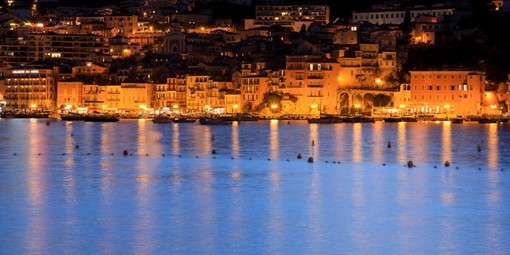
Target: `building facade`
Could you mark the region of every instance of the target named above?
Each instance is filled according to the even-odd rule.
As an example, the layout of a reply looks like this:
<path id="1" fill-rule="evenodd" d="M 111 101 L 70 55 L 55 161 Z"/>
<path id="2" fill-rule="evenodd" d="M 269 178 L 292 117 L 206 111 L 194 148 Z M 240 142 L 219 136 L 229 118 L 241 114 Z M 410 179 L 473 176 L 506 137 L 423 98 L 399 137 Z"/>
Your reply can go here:
<path id="1" fill-rule="evenodd" d="M 411 111 L 418 114 L 450 114 L 466 116 L 469 115 L 478 115 L 483 114 L 485 90 L 485 73 L 476 71 L 456 70 L 441 71 L 437 70 L 429 70 L 427 71 L 410 71 L 410 92 L 411 98 L 410 105 L 406 107 Z"/>

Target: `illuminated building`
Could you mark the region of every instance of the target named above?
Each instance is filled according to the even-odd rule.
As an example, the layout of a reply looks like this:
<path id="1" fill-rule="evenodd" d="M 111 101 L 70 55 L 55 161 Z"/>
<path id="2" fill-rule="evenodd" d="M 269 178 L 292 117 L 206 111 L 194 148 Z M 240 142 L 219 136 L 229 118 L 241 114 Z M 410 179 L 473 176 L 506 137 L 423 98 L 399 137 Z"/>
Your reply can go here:
<path id="1" fill-rule="evenodd" d="M 458 114 L 463 116 L 481 114 L 484 101 L 485 87 L 485 74 L 477 71 L 451 70 L 444 71 L 434 70 L 426 71 L 410 71 L 410 91 L 411 97 L 408 109 L 416 113 L 433 114 Z"/>
<path id="2" fill-rule="evenodd" d="M 25 38 L 20 38 L 16 43 L 0 45 L 0 60 L 4 61 L 11 64 L 17 64 L 28 63 L 36 61 L 57 59 L 61 60 L 82 61 L 88 61 L 105 62 L 110 61 L 109 51 L 105 37 L 94 35 L 85 35 L 57 34 L 49 33 L 47 34 L 32 34 Z"/>
<path id="3" fill-rule="evenodd" d="M 30 66 L 10 69 L 6 70 L 5 90 L 6 110 L 12 110 L 21 112 L 40 111 L 53 111 L 56 106 L 56 86 L 58 74 L 58 67 Z"/>
<path id="4" fill-rule="evenodd" d="M 445 20 L 445 17 L 453 15 L 455 11 L 455 8 L 447 7 L 415 7 L 407 9 L 393 8 L 384 8 L 376 9 L 365 11 L 353 11 L 352 16 L 351 23 L 368 22 L 374 24 L 400 24 L 404 22 L 406 10 L 408 10 L 410 15 L 411 21 L 414 21 L 417 16 L 424 15 L 429 15 L 437 17 L 441 20 Z"/>

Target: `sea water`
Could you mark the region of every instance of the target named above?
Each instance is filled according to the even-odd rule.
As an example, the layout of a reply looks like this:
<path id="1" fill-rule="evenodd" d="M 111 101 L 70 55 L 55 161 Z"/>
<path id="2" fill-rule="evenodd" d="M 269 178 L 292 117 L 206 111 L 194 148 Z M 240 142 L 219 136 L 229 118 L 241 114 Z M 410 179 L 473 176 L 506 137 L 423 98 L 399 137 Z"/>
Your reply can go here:
<path id="1" fill-rule="evenodd" d="M 122 120 L 116 123 L 67 122 L 30 119 L 1 119 L 0 124 L 0 254 L 510 254 L 510 125 L 468 123 L 458 124 L 426 122 L 404 123 L 309 124 L 305 121 L 264 121 L 235 123 L 231 126 L 202 126 L 197 123 L 155 124 L 148 120 Z M 416 167 L 406 167 L 410 160 Z"/>

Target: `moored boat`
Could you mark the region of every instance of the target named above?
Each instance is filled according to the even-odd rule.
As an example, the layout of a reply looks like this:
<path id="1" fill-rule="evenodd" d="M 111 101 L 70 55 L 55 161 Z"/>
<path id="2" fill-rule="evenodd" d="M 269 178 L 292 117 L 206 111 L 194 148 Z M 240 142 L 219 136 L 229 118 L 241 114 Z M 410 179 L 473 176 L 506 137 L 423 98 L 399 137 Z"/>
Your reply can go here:
<path id="1" fill-rule="evenodd" d="M 85 115 L 83 116 L 83 120 L 87 122 L 116 122 L 120 120 L 118 116 L 114 115 L 99 114 L 97 115 Z"/>
<path id="2" fill-rule="evenodd" d="M 317 118 L 313 118 L 307 119 L 308 123 L 323 123 L 328 124 L 341 123 L 342 121 L 342 119 L 336 116 L 332 115 L 324 115 Z"/>
<path id="3" fill-rule="evenodd" d="M 483 124 L 492 123 L 497 123 L 498 121 L 498 119 L 494 118 L 488 118 L 484 117 L 486 118 L 482 118 L 478 120 L 478 122 Z"/>
<path id="4" fill-rule="evenodd" d="M 456 118 L 451 119 L 451 123 L 458 124 L 460 124 L 464 122 L 464 119 L 460 117 L 456 117 Z"/>
<path id="5" fill-rule="evenodd" d="M 70 114 L 66 114 L 60 115 L 60 119 L 66 121 L 82 121 L 83 119 L 83 115 L 79 114 L 75 114 L 71 113 Z"/>
<path id="6" fill-rule="evenodd" d="M 196 119 L 183 117 L 177 117 L 172 119 L 172 122 L 177 123 L 195 123 L 196 121 Z"/>
<path id="7" fill-rule="evenodd" d="M 166 115 L 159 115 L 155 117 L 152 120 L 153 123 L 171 123 L 173 122 L 173 118 L 170 117 Z"/>
<path id="8" fill-rule="evenodd" d="M 202 125 L 231 125 L 232 123 L 231 121 L 227 121 L 219 118 L 213 118 L 203 117 L 199 119 L 199 123 Z"/>

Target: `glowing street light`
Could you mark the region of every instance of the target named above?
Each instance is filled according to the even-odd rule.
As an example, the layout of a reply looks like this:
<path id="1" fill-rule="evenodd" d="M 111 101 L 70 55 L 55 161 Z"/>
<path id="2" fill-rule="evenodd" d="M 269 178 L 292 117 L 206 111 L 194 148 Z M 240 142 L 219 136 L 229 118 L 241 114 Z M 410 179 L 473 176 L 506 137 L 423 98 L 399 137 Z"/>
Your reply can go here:
<path id="1" fill-rule="evenodd" d="M 313 109 L 317 109 L 318 107 L 318 105 L 316 104 L 312 104 L 310 107 Z"/>
<path id="2" fill-rule="evenodd" d="M 277 109 L 278 107 L 278 105 L 276 104 L 272 104 L 271 107 L 273 109 Z"/>
<path id="3" fill-rule="evenodd" d="M 178 109 L 179 107 L 179 105 L 178 104 L 174 104 L 172 107 L 174 108 L 172 109 Z"/>

